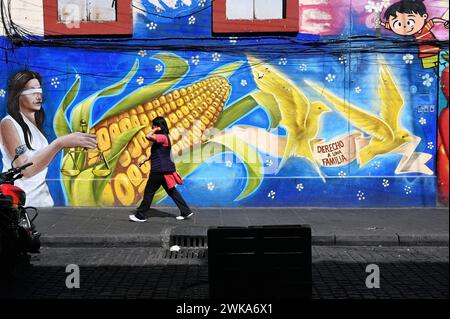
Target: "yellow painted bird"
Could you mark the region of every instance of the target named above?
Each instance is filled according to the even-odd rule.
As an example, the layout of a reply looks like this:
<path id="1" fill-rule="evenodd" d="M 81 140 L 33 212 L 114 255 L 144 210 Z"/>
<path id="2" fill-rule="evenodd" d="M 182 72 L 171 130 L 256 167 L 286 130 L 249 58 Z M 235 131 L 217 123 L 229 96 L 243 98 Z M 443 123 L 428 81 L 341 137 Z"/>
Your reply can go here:
<path id="1" fill-rule="evenodd" d="M 376 156 L 388 153 L 400 146 L 406 143 L 411 142 L 413 138 L 411 134 L 405 129 L 401 125 L 399 117 L 404 105 L 404 101 L 387 66 L 383 62 L 380 66 L 380 72 L 378 88 L 378 92 L 381 102 L 381 118 L 343 100 L 312 82 L 307 80 L 304 81 L 322 95 L 354 126 L 372 137 L 368 145 L 362 148 L 358 155 L 358 162 L 361 167 L 365 165 Z"/>
<path id="2" fill-rule="evenodd" d="M 260 90 L 273 95 L 279 106 L 281 114 L 281 119 L 280 124 L 286 128 L 288 133 L 286 146 L 282 160 L 280 164 L 280 169 L 290 156 L 297 156 L 305 158 L 310 161 L 315 168 L 319 175 L 323 178 L 320 168 L 314 159 L 313 152 L 313 142 L 318 134 L 320 117 L 323 113 L 332 111 L 322 101 L 310 102 L 298 87 L 274 68 L 255 58 L 249 57 L 255 82 Z"/>

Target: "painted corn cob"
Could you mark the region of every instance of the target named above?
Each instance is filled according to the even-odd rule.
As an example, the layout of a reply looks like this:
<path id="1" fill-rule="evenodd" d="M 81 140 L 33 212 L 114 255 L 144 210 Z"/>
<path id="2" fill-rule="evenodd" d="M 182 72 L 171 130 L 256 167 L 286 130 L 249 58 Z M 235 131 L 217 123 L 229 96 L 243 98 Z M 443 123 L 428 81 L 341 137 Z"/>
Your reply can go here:
<path id="1" fill-rule="evenodd" d="M 146 137 L 151 128 L 151 121 L 158 116 L 164 116 L 169 127 L 172 146 L 172 151 L 175 156 L 189 149 L 195 145 L 205 141 L 205 131 L 213 127 L 222 111 L 230 93 L 230 85 L 227 79 L 221 76 L 212 76 L 187 87 L 175 90 L 114 116 L 106 118 L 92 128 L 89 132 L 97 134 L 98 147 L 107 157 L 112 145 L 112 141 L 122 133 L 139 126 L 145 126 L 132 139 L 121 155 L 117 166 L 103 192 L 102 204 L 106 206 L 129 206 L 141 199 L 143 194 L 150 168 L 149 161 L 139 168 L 138 163 L 150 156 L 150 145 Z M 88 167 L 95 165 L 98 157 L 98 152 L 89 152 L 87 159 Z"/>

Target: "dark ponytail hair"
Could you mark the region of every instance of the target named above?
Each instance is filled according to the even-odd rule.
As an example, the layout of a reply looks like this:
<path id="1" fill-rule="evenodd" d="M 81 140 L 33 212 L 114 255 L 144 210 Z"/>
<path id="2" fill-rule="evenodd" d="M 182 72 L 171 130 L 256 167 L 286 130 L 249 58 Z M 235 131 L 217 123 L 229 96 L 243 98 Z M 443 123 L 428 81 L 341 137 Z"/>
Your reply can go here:
<path id="1" fill-rule="evenodd" d="M 390 16 L 396 17 L 397 16 L 397 12 L 400 13 L 409 13 L 418 14 L 422 16 L 427 13 L 427 10 L 423 2 L 425 0 L 402 0 L 400 1 L 395 3 L 388 7 L 384 14 L 384 18 L 388 20 Z"/>
<path id="2" fill-rule="evenodd" d="M 8 95 L 7 104 L 8 114 L 21 126 L 25 140 L 26 145 L 28 149 L 33 150 L 31 146 L 32 137 L 31 132 L 28 126 L 25 122 L 21 113 L 20 112 L 20 106 L 19 102 L 20 96 L 26 85 L 29 81 L 33 79 L 37 79 L 42 86 L 42 81 L 41 77 L 39 73 L 26 70 L 17 72 L 13 77 L 10 78 L 8 86 Z M 35 112 L 35 119 L 36 125 L 40 132 L 46 137 L 46 133 L 43 131 L 45 116 L 45 112 L 41 106 L 41 109 Z"/>
<path id="3" fill-rule="evenodd" d="M 162 134 L 169 135 L 169 131 L 168 126 L 166 120 L 162 117 L 157 117 L 153 119 L 152 124 L 153 126 L 160 127 L 161 129 L 161 131 L 160 131 Z"/>

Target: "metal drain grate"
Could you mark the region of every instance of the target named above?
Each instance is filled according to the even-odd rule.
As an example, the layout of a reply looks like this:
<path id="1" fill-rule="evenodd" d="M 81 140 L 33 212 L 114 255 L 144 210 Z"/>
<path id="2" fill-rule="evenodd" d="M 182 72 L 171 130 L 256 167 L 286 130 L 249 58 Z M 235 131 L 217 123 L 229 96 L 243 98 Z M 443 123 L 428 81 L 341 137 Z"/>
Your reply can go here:
<path id="1" fill-rule="evenodd" d="M 207 250 L 205 249 L 183 249 L 179 251 L 172 251 L 166 250 L 163 256 L 163 258 L 168 259 L 206 259 L 207 257 Z"/>
<path id="2" fill-rule="evenodd" d="M 175 235 L 171 237 L 171 246 L 176 245 L 180 246 L 181 247 L 207 247 L 207 237 L 205 236 L 183 236 Z"/>

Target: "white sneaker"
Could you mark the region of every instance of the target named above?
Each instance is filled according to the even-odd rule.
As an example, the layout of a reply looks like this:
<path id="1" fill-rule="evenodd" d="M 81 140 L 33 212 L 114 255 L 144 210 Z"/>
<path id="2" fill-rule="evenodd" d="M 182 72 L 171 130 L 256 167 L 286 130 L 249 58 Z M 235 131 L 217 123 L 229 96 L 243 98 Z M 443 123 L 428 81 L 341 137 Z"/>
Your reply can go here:
<path id="1" fill-rule="evenodd" d="M 181 216 L 181 215 L 176 217 L 177 220 L 184 220 L 189 218 L 193 216 L 195 214 L 191 212 L 189 215 L 185 216 Z"/>
<path id="2" fill-rule="evenodd" d="M 145 222 L 148 220 L 146 219 L 140 219 L 138 218 L 134 215 L 129 215 L 129 220 L 135 222 L 141 222 L 139 223 Z"/>

